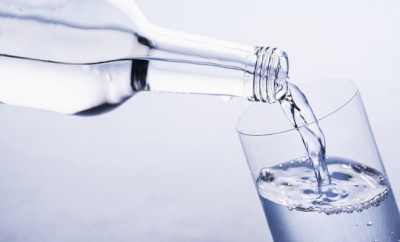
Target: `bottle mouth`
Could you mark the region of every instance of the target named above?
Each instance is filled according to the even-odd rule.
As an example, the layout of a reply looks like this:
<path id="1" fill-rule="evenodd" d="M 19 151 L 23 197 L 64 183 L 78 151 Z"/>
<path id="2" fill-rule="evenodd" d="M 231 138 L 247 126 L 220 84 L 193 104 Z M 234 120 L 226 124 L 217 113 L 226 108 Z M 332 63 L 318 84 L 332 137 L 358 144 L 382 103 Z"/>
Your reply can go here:
<path id="1" fill-rule="evenodd" d="M 252 93 L 248 100 L 260 102 L 274 103 L 285 95 L 287 90 L 287 85 L 289 66 L 288 58 L 287 53 L 277 48 L 265 47 L 256 47 L 254 54 L 256 57 L 254 68 L 254 73 L 252 83 Z"/>

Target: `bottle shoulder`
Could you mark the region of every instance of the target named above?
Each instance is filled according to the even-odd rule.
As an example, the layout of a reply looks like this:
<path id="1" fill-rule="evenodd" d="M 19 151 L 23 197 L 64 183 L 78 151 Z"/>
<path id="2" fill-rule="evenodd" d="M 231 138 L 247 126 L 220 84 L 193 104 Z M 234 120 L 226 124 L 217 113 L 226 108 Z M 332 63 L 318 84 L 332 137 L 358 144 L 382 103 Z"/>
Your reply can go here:
<path id="1" fill-rule="evenodd" d="M 0 3 L 0 29 L 0 54 L 27 58 L 66 63 L 96 63 L 131 58 L 133 49 L 136 55 L 145 55 L 149 49 L 140 41 L 139 25 L 143 26 L 146 21 L 134 3 L 131 4 L 127 1 L 90 0 L 86 1 L 72 0 L 63 1 L 57 0 L 41 0 L 35 1 L 17 0 L 11 2 L 5 1 Z"/>

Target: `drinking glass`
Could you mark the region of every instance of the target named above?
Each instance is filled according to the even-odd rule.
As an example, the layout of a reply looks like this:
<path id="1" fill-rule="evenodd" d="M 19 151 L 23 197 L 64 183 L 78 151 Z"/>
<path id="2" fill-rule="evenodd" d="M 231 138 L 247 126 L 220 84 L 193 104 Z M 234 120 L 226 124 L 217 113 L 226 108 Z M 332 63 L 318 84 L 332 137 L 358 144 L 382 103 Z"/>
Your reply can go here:
<path id="1" fill-rule="evenodd" d="M 257 103 L 243 114 L 238 120 L 237 129 L 250 171 L 259 193 L 260 198 L 273 239 L 277 242 L 282 241 L 288 242 L 305 241 L 309 242 L 334 241 L 400 241 L 400 220 L 399 211 L 392 191 L 389 186 L 386 199 L 376 204 L 367 204 L 368 209 L 361 211 L 335 212 L 331 215 L 316 211 L 308 212 L 288 209 L 287 207 L 272 201 L 262 196 L 257 186 L 257 179 L 264 168 L 276 167 L 289 161 L 293 161 L 301 157 L 306 157 L 306 151 L 300 135 L 284 114 L 279 104 L 273 105 L 266 105 Z M 328 79 L 313 82 L 299 87 L 307 98 L 321 128 L 325 135 L 327 157 L 341 157 L 344 161 L 349 160 L 358 162 L 365 166 L 379 171 L 387 181 L 386 174 L 365 110 L 360 93 L 354 83 L 348 80 L 336 79 Z M 363 178 L 368 180 L 368 176 Z"/>

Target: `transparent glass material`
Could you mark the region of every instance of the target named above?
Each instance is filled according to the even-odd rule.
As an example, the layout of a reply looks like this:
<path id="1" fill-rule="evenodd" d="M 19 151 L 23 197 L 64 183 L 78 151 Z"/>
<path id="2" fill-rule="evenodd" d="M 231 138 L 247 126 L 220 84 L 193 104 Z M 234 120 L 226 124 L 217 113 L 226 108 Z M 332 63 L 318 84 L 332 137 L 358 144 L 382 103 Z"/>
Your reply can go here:
<path id="1" fill-rule="evenodd" d="M 330 241 L 398 241 L 400 237 L 400 220 L 399 211 L 393 193 L 390 188 L 387 198 L 378 206 L 372 206 L 361 212 L 344 213 L 328 215 L 316 212 L 291 211 L 285 206 L 270 201 L 259 194 L 260 198 L 274 241 L 288 241 L 292 242 L 301 241 L 313 242 Z M 338 79 L 328 79 L 299 86 L 306 96 L 318 120 L 320 126 L 325 135 L 327 152 L 327 157 L 340 157 L 358 162 L 375 169 L 386 176 L 385 170 L 369 124 L 360 94 L 357 88 L 351 81 Z M 257 103 L 240 117 L 237 123 L 237 128 L 242 146 L 253 178 L 256 183 L 261 170 L 270 167 L 306 156 L 305 148 L 299 134 L 287 119 L 279 105 L 264 105 Z"/>
<path id="2" fill-rule="evenodd" d="M 116 0 L 38 0 L 32 1 L 22 0 L 0 1 L 0 101 L 4 103 L 72 114 L 107 105 L 118 105 L 139 91 L 147 91 L 205 94 L 244 97 L 250 100 L 274 103 L 276 82 L 287 77 L 288 70 L 287 55 L 282 51 L 275 48 L 249 46 L 181 32 L 156 26 L 148 22 L 134 1 Z"/>

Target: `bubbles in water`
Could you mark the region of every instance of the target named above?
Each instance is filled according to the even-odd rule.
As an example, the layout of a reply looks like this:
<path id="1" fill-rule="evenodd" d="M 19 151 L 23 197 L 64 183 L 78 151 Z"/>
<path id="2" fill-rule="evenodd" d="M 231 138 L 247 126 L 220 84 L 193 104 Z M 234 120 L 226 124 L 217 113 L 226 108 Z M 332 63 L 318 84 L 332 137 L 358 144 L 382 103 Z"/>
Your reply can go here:
<path id="1" fill-rule="evenodd" d="M 367 223 L 367 226 L 372 226 L 373 223 L 370 221 Z"/>
<path id="2" fill-rule="evenodd" d="M 385 200 L 388 194 L 389 186 L 386 179 L 381 178 L 385 176 L 375 169 L 365 166 L 357 162 L 346 159 L 335 157 L 329 157 L 326 160 L 331 176 L 331 185 L 323 186 L 323 189 L 319 189 L 311 161 L 304 162 L 302 158 L 283 163 L 273 167 L 262 169 L 256 182 L 259 194 L 264 198 L 285 206 L 290 210 L 307 211 L 305 212 L 315 211 L 329 215 L 335 214 L 359 212 L 374 206 L 379 206 L 381 202 Z"/>

